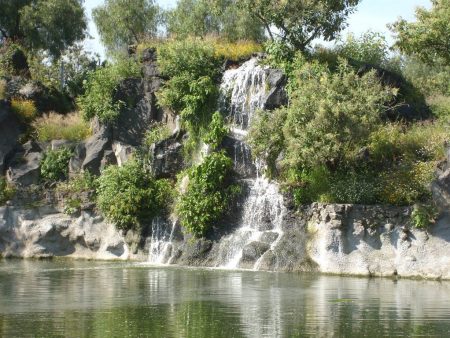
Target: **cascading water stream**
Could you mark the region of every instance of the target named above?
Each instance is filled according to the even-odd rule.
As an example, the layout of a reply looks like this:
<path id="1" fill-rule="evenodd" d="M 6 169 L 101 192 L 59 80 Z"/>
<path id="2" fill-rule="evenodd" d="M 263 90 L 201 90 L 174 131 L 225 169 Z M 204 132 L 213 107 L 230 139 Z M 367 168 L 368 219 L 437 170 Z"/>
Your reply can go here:
<path id="1" fill-rule="evenodd" d="M 170 229 L 167 224 L 161 217 L 156 217 L 152 222 L 152 235 L 150 247 L 149 252 L 149 262 L 153 264 L 170 264 L 170 259 L 172 255 L 173 243 L 172 245 L 176 223 L 177 222 L 172 223 Z"/>
<path id="2" fill-rule="evenodd" d="M 271 244 L 269 249 L 261 255 L 254 264 L 253 268 L 258 270 L 264 256 L 268 251 L 272 252 L 282 235 L 282 222 L 284 211 L 283 198 L 277 185 L 260 175 L 261 164 L 252 160 L 250 147 L 244 142 L 256 111 L 265 108 L 267 87 L 267 68 L 259 65 L 257 58 L 253 58 L 237 69 L 229 70 L 225 72 L 221 86 L 221 107 L 228 114 L 228 118 L 232 125 L 232 137 L 236 140 L 234 164 L 238 172 L 241 167 L 256 166 L 256 177 L 245 181 L 250 189 L 243 205 L 242 217 L 239 223 L 239 227 L 233 234 L 222 240 L 219 251 L 218 266 L 232 269 L 240 267 L 243 258 L 245 247 L 253 243 Z"/>
<path id="3" fill-rule="evenodd" d="M 236 69 L 227 70 L 224 74 L 220 89 L 221 93 L 219 103 L 221 110 L 226 114 L 231 125 L 231 137 L 234 141 L 234 166 L 236 171 L 245 173 L 244 177 L 252 177 L 241 181 L 247 188 L 247 195 L 242 204 L 242 211 L 237 230 L 230 235 L 220 240 L 216 263 L 216 267 L 233 269 L 241 267 L 259 269 L 264 259 L 265 255 L 273 252 L 282 235 L 282 225 L 284 210 L 283 198 L 279 191 L 279 187 L 260 174 L 261 170 L 261 163 L 252 159 L 251 151 L 245 140 L 250 126 L 257 111 L 265 108 L 269 88 L 267 81 L 267 67 L 261 66 L 257 58 L 253 58 Z M 149 262 L 155 264 L 170 264 L 173 251 L 173 242 L 176 223 L 170 225 L 160 218 L 156 218 L 152 224 L 152 236 L 149 255 Z M 250 248 L 253 244 L 264 248 L 254 260 L 247 264 L 244 256 L 246 248 Z M 203 152 L 208 153 L 209 149 L 205 148 Z"/>

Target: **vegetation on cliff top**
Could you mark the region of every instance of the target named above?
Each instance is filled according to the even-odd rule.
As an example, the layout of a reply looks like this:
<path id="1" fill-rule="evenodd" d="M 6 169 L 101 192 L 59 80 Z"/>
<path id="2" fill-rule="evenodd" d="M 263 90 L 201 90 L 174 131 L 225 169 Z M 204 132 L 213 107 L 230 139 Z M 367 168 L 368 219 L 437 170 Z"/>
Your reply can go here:
<path id="1" fill-rule="evenodd" d="M 189 135 L 184 141 L 185 152 L 192 155 L 202 142 L 208 144 L 213 151 L 199 163 L 188 159 L 183 191 L 175 200 L 177 212 L 184 227 L 197 236 L 204 236 L 210 227 L 224 215 L 238 189 L 232 182 L 232 161 L 219 147 L 228 130 L 223 117 L 217 111 L 218 88 L 224 63 L 236 65 L 256 52 L 267 51 L 266 64 L 282 69 L 288 78 L 289 105 L 271 112 L 261 111 L 251 127 L 249 140 L 254 154 L 267 162 L 267 175 L 282 182 L 299 204 L 313 201 L 355 203 L 416 204 L 413 221 L 420 227 L 433 216 L 433 209 L 429 207 L 431 183 L 437 163 L 443 158 L 443 143 L 449 140 L 450 104 L 450 54 L 444 37 L 449 36 L 450 8 L 445 0 L 434 0 L 432 10 L 417 10 L 417 22 L 409 23 L 401 19 L 391 26 L 397 38 L 394 55 L 383 36 L 374 32 L 339 39 L 335 48 L 312 47 L 313 39 L 335 40 L 345 26 L 347 18 L 359 4 L 359 0 L 294 1 L 239 0 L 180 0 L 174 9 L 165 12 L 151 0 L 128 1 L 109 0 L 94 10 L 93 17 L 111 60 L 101 65 L 76 44 L 85 36 L 86 20 L 81 2 L 77 0 L 26 0 L 7 3 L 0 14 L 0 97 L 10 101 L 13 110 L 24 124 L 34 128 L 34 134 L 41 142 L 55 139 L 82 140 L 89 136 L 88 122 L 95 117 L 102 123 L 113 123 L 127 103 L 116 98 L 120 81 L 130 77 L 142 77 L 140 58 L 144 48 L 155 47 L 162 86 L 156 95 L 160 107 L 180 117 L 182 128 Z M 168 209 L 174 198 L 173 182 L 155 179 L 142 161 L 131 161 L 121 167 L 111 166 L 104 170 L 95 186 L 98 195 L 97 204 L 102 213 L 121 228 L 127 229 Z M 49 93 L 61 101 L 76 102 L 79 112 L 67 115 L 60 114 L 72 110 L 64 108 L 45 116 L 39 101 L 14 91 L 16 78 L 46 84 Z M 67 179 L 68 150 L 46 152 L 41 168 L 42 176 L 50 181 Z M 416 103 L 425 98 L 434 115 L 424 121 L 418 121 L 425 113 L 407 121 L 395 112 L 406 101 Z M 162 124 L 154 124 L 145 141 L 146 147 L 169 136 L 169 131 Z M 404 88 L 394 88 L 386 75 L 407 83 Z M 0 179 L 0 200 L 5 200 L 9 188 Z M 67 72 L 62 82 L 59 75 L 63 64 Z M 136 55 L 128 56 L 127 51 L 137 49 Z M 158 32 L 159 27 L 167 35 L 162 38 Z M 418 110 L 429 108 L 417 103 Z M 70 209 L 79 209 L 78 201 Z"/>

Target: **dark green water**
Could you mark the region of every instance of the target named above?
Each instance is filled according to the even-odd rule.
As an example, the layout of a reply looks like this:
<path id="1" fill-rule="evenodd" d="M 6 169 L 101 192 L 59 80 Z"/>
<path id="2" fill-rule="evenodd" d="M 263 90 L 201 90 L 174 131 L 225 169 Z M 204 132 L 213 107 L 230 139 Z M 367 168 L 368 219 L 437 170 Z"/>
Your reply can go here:
<path id="1" fill-rule="evenodd" d="M 0 260 L 0 337 L 7 337 L 261 337 L 278 337 L 327 336 L 348 337 L 413 336 L 450 336 L 450 282 L 349 278 L 312 275 L 170 268 L 158 268 L 129 263 L 66 261 L 42 261 Z"/>

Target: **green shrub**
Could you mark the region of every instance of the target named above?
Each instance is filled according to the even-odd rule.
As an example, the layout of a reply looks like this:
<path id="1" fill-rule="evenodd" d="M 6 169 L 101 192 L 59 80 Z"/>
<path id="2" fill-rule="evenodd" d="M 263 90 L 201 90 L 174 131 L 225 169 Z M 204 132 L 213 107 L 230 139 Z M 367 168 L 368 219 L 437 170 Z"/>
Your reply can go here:
<path id="1" fill-rule="evenodd" d="M 369 31 L 356 38 L 354 34 L 347 35 L 346 40 L 340 39 L 335 49 L 337 53 L 346 58 L 359 62 L 384 67 L 388 63 L 389 55 L 389 47 L 384 35 L 373 31 Z"/>
<path id="2" fill-rule="evenodd" d="M 259 111 L 256 115 L 251 127 L 248 137 L 248 141 L 251 147 L 253 155 L 265 162 L 267 169 L 265 173 L 268 177 L 275 177 L 275 171 L 276 161 L 279 155 L 283 150 L 285 145 L 284 140 L 283 128 L 286 118 L 285 110 L 280 109 L 273 111 Z"/>
<path id="3" fill-rule="evenodd" d="M 155 143 L 159 142 L 170 137 L 171 133 L 170 130 L 166 124 L 159 122 L 153 124 L 147 132 L 145 136 L 145 140 L 144 141 L 145 145 L 150 146 Z"/>
<path id="4" fill-rule="evenodd" d="M 1 177 L 0 178 L 0 206 L 4 205 L 7 201 L 13 197 L 15 191 L 14 190 L 11 186 L 9 186 L 5 178 Z"/>
<path id="5" fill-rule="evenodd" d="M 97 198 L 97 204 L 101 212 L 105 215 L 107 219 L 113 222 L 121 229 L 130 229 L 138 226 L 142 220 L 152 218 L 165 211 L 171 198 L 171 184 L 166 180 L 156 180 L 152 177 L 143 169 L 141 164 L 135 161 L 129 161 L 122 167 L 114 166 L 110 166 L 106 168 L 98 179 Z"/>
<path id="6" fill-rule="evenodd" d="M 140 76 L 140 66 L 132 59 L 118 60 L 115 64 L 100 68 L 90 73 L 87 80 L 84 85 L 85 92 L 78 100 L 78 104 L 83 112 L 83 116 L 87 121 L 97 116 L 102 122 L 113 121 L 119 116 L 121 108 L 127 104 L 119 100 L 114 100 L 114 92 L 120 82 L 124 79 L 130 77 L 135 77 Z"/>
<path id="7" fill-rule="evenodd" d="M 97 186 L 97 177 L 93 175 L 88 171 L 86 171 L 71 177 L 68 181 L 63 182 L 59 182 L 55 190 L 62 195 L 64 208 L 64 212 L 70 215 L 80 211 L 83 202 L 95 202 L 95 193 Z"/>
<path id="8" fill-rule="evenodd" d="M 428 200 L 431 197 L 430 184 L 434 178 L 436 162 L 419 162 L 415 163 L 401 163 L 396 165 L 391 168 L 380 173 L 380 201 L 388 204 L 397 205 L 410 205 L 414 203 Z"/>
<path id="9" fill-rule="evenodd" d="M 32 124 L 36 132 L 38 140 L 44 142 L 61 139 L 73 141 L 83 141 L 91 135 L 91 130 L 89 124 L 83 119 L 79 113 L 74 113 L 63 115 L 52 112 L 36 119 Z"/>
<path id="10" fill-rule="evenodd" d="M 450 96 L 439 95 L 430 96 L 427 101 L 434 115 L 441 121 L 446 123 L 450 123 Z"/>
<path id="11" fill-rule="evenodd" d="M 394 89 L 383 87 L 373 71 L 360 76 L 345 62 L 341 60 L 335 73 L 317 62 L 305 63 L 294 71 L 290 86 L 290 106 L 282 109 L 281 114 L 285 114 L 285 121 L 283 127 L 285 150 L 283 165 L 300 169 L 325 165 L 333 166 L 353 159 L 358 151 L 366 144 L 371 132 L 375 130 L 381 123 L 381 117 L 386 109 L 385 103 L 392 100 Z M 273 123 L 269 119 L 267 123 Z"/>
<path id="12" fill-rule="evenodd" d="M 220 67 L 220 62 L 215 56 L 214 48 L 207 42 L 195 39 L 189 39 L 181 41 L 170 41 L 160 46 L 158 50 L 158 63 L 162 75 L 168 77 L 169 79 L 158 93 L 158 100 L 161 105 L 169 108 L 179 115 L 184 126 L 192 133 L 199 134 L 200 129 L 208 125 L 212 117 L 216 104 L 218 92 L 217 83 Z"/>
<path id="13" fill-rule="evenodd" d="M 196 236 L 204 236 L 211 226 L 221 218 L 228 209 L 233 196 L 239 191 L 239 187 L 230 183 L 233 161 L 222 152 L 211 154 L 205 158 L 203 163 L 192 168 L 187 173 L 188 183 L 177 202 L 176 209 L 182 225 L 190 232 Z"/>
<path id="14" fill-rule="evenodd" d="M 431 203 L 425 204 L 415 204 L 412 211 L 411 216 L 411 220 L 414 227 L 421 229 L 427 228 L 430 224 L 434 223 L 438 214 L 437 208 Z"/>
<path id="15" fill-rule="evenodd" d="M 224 120 L 220 112 L 215 112 L 212 117 L 212 120 L 204 136 L 203 137 L 203 141 L 214 149 L 216 149 L 221 143 L 223 139 L 228 133 L 228 129 L 225 125 Z"/>
<path id="16" fill-rule="evenodd" d="M 15 43 L 6 42 L 0 45 L 0 76 L 28 76 L 28 69 L 27 56 L 26 56 L 22 47 Z"/>
<path id="17" fill-rule="evenodd" d="M 41 176 L 45 179 L 49 181 L 56 181 L 66 179 L 68 175 L 68 167 L 69 161 L 72 155 L 72 151 L 67 148 L 62 148 L 55 150 L 50 150 L 44 153 L 43 158 L 41 162 Z"/>

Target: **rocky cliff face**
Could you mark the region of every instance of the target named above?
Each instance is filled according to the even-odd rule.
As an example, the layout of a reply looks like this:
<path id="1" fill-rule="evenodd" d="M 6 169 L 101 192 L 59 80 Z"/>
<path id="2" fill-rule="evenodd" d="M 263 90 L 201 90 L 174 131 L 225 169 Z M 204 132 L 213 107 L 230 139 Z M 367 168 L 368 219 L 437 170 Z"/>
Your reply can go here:
<path id="1" fill-rule="evenodd" d="M 288 211 L 283 217 L 282 233 L 266 232 L 264 236 L 249 242 L 243 247 L 236 268 L 276 271 L 296 271 L 369 276 L 386 276 L 419 277 L 439 279 L 450 279 L 450 216 L 444 213 L 429 231 L 413 229 L 409 223 L 410 208 L 400 208 L 373 206 L 314 204 L 298 211 Z M 123 233 L 94 213 L 86 211 L 75 217 L 65 215 L 50 207 L 30 208 L 1 207 L 0 212 L 0 251 L 3 257 L 44 258 L 60 256 L 64 257 L 90 259 L 128 259 L 147 261 L 152 254 L 161 258 L 159 263 L 224 268 L 223 247 L 229 245 L 227 236 L 235 230 L 232 226 L 225 230 L 212 234 L 206 239 L 194 240 L 189 236 L 183 234 L 178 224 L 163 221 L 155 231 L 166 232 L 168 237 L 172 236 L 170 243 L 162 241 L 156 245 L 150 233 L 147 237 L 134 232 Z"/>
<path id="2" fill-rule="evenodd" d="M 95 124 L 93 136 L 84 142 L 73 144 L 58 140 L 46 145 L 31 142 L 18 146 L 17 141 L 21 127 L 0 101 L 0 171 L 8 169 L 8 178 L 17 184 L 29 188 L 6 206 L 0 208 L 0 255 L 4 257 L 42 258 L 61 257 L 92 259 L 133 259 L 158 264 L 173 264 L 233 269 L 247 269 L 277 271 L 299 271 L 362 275 L 418 277 L 450 279 L 450 173 L 450 148 L 446 159 L 439 166 L 433 192 L 442 212 L 440 217 L 430 230 L 414 229 L 410 223 L 410 208 L 398 208 L 383 206 L 337 205 L 313 204 L 296 210 L 287 196 L 283 196 L 277 184 L 262 177 L 244 139 L 254 113 L 259 109 L 272 109 L 286 103 L 285 79 L 281 72 L 261 66 L 253 59 L 245 63 L 239 70 L 231 69 L 225 72 L 221 89 L 223 98 L 231 99 L 223 108 L 232 122 L 232 131 L 221 145 L 234 161 L 234 166 L 243 194 L 227 217 L 202 239 L 195 239 L 185 233 L 176 220 L 158 218 L 139 232 L 120 232 L 95 212 L 95 206 L 87 203 L 77 216 L 66 216 L 58 205 L 58 198 L 32 187 L 38 182 L 40 157 L 46 147 L 57 148 L 63 145 L 70 147 L 75 151 L 69 165 L 71 174 L 85 169 L 97 174 L 107 164 L 123 164 L 141 142 L 145 132 L 154 121 L 166 123 L 173 131 L 172 137 L 153 145 L 150 150 L 151 168 L 156 177 L 174 177 L 184 166 L 182 155 L 183 137 L 173 116 L 156 105 L 155 92 L 163 82 L 156 67 L 154 50 L 144 52 L 144 79 L 126 79 L 117 89 L 117 96 L 128 103 L 118 122 L 112 125 Z"/>

